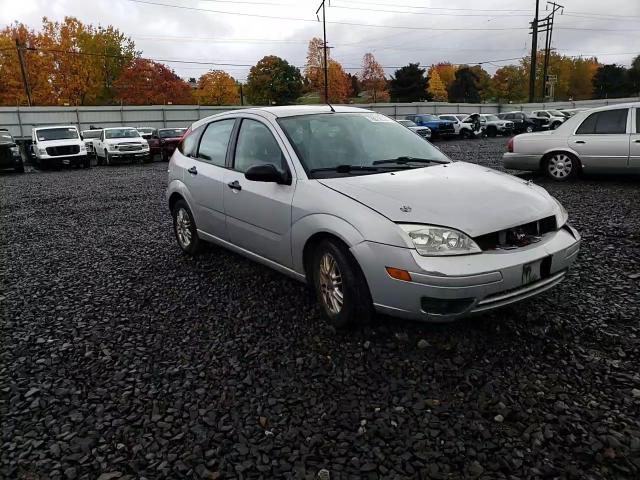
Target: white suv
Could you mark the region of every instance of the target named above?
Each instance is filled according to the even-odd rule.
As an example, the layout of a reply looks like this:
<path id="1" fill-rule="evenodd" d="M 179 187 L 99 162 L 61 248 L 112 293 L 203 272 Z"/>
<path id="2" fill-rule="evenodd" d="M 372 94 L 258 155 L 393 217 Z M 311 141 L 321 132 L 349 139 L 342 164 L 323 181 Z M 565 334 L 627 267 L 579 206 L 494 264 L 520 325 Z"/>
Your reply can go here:
<path id="1" fill-rule="evenodd" d="M 117 161 L 142 162 L 147 163 L 151 161 L 150 149 L 148 143 L 135 128 L 129 127 L 104 128 L 99 138 L 94 141 L 96 153 L 99 165 L 105 164 L 110 165 Z"/>
<path id="2" fill-rule="evenodd" d="M 91 166 L 84 141 L 81 138 L 78 130 L 76 126 L 52 126 L 50 127 L 40 127 L 32 129 L 32 144 L 31 149 L 34 160 L 34 166 L 39 169 L 45 169 L 54 165 L 81 165 L 88 169 Z"/>

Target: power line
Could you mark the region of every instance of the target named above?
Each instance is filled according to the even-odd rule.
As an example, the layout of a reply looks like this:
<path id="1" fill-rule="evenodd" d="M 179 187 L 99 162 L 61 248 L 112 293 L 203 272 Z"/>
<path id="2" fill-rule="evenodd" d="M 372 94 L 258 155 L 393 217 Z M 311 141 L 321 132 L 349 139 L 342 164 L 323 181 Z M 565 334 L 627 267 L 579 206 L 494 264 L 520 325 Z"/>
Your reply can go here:
<path id="1" fill-rule="evenodd" d="M 504 15 L 497 14 L 496 11 L 490 11 L 486 10 L 487 13 L 465 13 L 453 12 L 449 13 L 433 12 L 424 12 L 380 9 L 375 9 L 364 7 L 356 7 L 336 5 L 332 5 L 331 8 L 365 11 L 388 13 L 436 16 L 445 16 L 468 17 L 528 17 L 531 15 L 527 13 L 519 13 Z"/>

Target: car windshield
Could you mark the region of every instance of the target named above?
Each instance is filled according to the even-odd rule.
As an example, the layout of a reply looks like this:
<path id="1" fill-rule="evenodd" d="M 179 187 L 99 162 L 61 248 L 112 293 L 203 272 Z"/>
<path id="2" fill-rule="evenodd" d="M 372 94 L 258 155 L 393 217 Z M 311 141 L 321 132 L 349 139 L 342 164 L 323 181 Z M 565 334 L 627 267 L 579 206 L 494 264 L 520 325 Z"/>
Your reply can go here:
<path id="1" fill-rule="evenodd" d="M 177 138 L 182 137 L 186 129 L 180 128 L 176 129 L 162 129 L 158 131 L 160 139 L 161 138 Z"/>
<path id="2" fill-rule="evenodd" d="M 485 117 L 487 121 L 499 121 L 500 119 L 495 115 L 488 114 L 488 115 L 483 116 Z"/>
<path id="3" fill-rule="evenodd" d="M 433 115 L 421 115 L 422 120 L 429 122 L 432 121 L 438 121 L 441 120 L 437 117 Z"/>
<path id="4" fill-rule="evenodd" d="M 111 139 L 116 138 L 136 138 L 140 137 L 140 133 L 136 129 L 130 128 L 123 128 L 121 129 L 113 129 L 105 130 L 105 138 Z"/>
<path id="5" fill-rule="evenodd" d="M 553 116 L 562 117 L 566 116 L 563 113 L 557 110 L 550 110 L 547 112 Z"/>
<path id="6" fill-rule="evenodd" d="M 78 139 L 78 133 L 76 129 L 72 127 L 65 127 L 63 128 L 54 128 L 37 130 L 36 133 L 37 139 L 40 141 L 58 140 L 67 139 Z"/>
<path id="7" fill-rule="evenodd" d="M 2 132 L 0 132 L 0 144 L 6 144 L 8 143 L 13 144 L 14 142 L 12 137 L 8 132 L 4 131 Z"/>
<path id="8" fill-rule="evenodd" d="M 363 113 L 334 113 L 305 115 L 280 118 L 279 122 L 296 151 L 301 162 L 311 178 L 340 176 L 345 173 L 354 175 L 387 171 L 391 168 L 399 168 L 424 167 L 433 164 L 451 162 L 445 155 L 431 144 L 393 120 L 381 114 L 365 112 Z M 414 159 L 416 164 L 410 166 Z"/>
<path id="9" fill-rule="evenodd" d="M 82 134 L 83 138 L 87 139 L 92 138 L 99 138 L 101 135 L 101 130 L 86 130 L 88 131 L 83 131 Z"/>
<path id="10" fill-rule="evenodd" d="M 415 127 L 417 126 L 413 121 L 409 120 L 398 120 L 398 124 L 399 123 L 406 127 Z"/>
<path id="11" fill-rule="evenodd" d="M 136 129 L 142 134 L 152 134 L 154 130 L 154 128 L 148 127 L 140 127 Z"/>

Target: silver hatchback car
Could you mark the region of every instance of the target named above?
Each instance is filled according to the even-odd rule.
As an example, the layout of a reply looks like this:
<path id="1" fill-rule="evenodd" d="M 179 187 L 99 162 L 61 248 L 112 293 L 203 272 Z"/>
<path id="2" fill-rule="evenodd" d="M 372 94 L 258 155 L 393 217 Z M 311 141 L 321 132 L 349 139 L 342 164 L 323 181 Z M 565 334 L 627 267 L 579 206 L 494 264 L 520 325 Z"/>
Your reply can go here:
<path id="1" fill-rule="evenodd" d="M 390 118 L 374 112 L 350 107 L 296 106 L 235 110 L 194 122 L 170 161 L 167 197 L 179 246 L 189 254 L 196 254 L 203 240 L 218 244 L 313 286 L 326 317 L 337 326 L 368 319 L 375 312 L 428 321 L 450 321 L 466 315 L 500 307 L 535 295 L 559 284 L 578 255 L 580 236 L 567 222 L 567 211 L 541 187 L 512 176 L 470 163 L 452 162 L 439 150 Z"/>

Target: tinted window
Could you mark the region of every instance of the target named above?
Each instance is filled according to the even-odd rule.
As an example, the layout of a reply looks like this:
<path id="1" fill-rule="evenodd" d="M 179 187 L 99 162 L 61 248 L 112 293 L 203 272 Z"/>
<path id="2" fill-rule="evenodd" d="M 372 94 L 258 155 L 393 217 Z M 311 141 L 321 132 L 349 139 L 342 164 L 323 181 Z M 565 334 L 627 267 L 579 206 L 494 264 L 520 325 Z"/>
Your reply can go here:
<path id="1" fill-rule="evenodd" d="M 198 157 L 219 166 L 224 166 L 228 144 L 235 121 L 234 119 L 229 119 L 210 123 L 207 127 L 202 136 L 198 152 Z"/>
<path id="2" fill-rule="evenodd" d="M 158 130 L 158 136 L 161 138 L 181 138 L 184 133 L 186 129 L 182 128 L 177 128 L 179 129 L 162 129 Z"/>
<path id="3" fill-rule="evenodd" d="M 257 121 L 248 119 L 244 119 L 241 125 L 236 146 L 235 153 L 234 169 L 241 172 L 245 172 L 252 166 L 267 164 L 274 164 L 280 171 L 285 171 L 285 160 L 278 144 L 271 132 L 265 125 Z"/>
<path id="4" fill-rule="evenodd" d="M 594 113 L 585 119 L 576 132 L 576 134 L 622 134 L 626 133 L 626 126 L 628 113 L 628 109 L 617 109 Z"/>
<path id="5" fill-rule="evenodd" d="M 123 138 L 140 138 L 140 133 L 136 129 L 130 128 L 124 128 L 120 129 L 114 129 L 104 130 L 106 139 Z"/>
<path id="6" fill-rule="evenodd" d="M 78 139 L 78 134 L 75 128 L 70 127 L 68 128 L 54 128 L 39 130 L 36 131 L 37 139 L 40 141 L 44 141 L 66 139 Z"/>
<path id="7" fill-rule="evenodd" d="M 194 130 L 189 129 L 178 146 L 178 150 L 184 155 L 190 157 L 195 157 L 198 143 L 200 137 L 204 128 L 202 125 Z"/>

